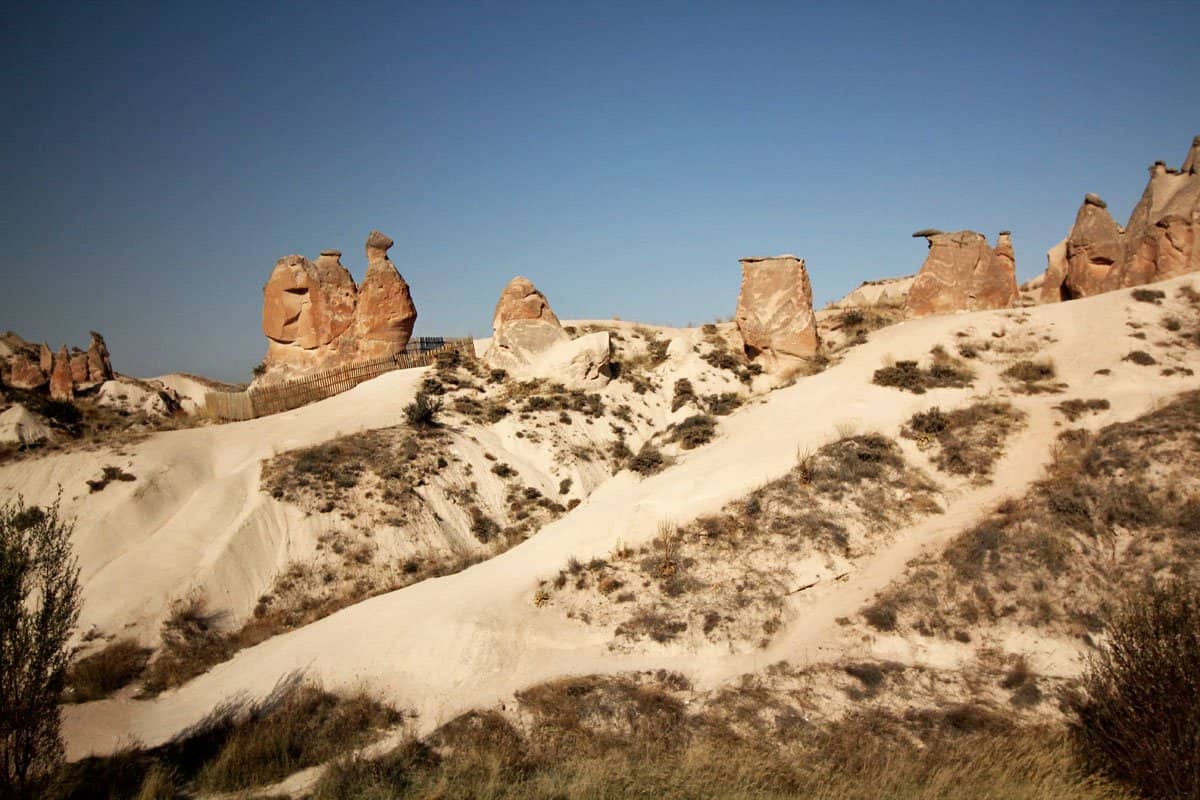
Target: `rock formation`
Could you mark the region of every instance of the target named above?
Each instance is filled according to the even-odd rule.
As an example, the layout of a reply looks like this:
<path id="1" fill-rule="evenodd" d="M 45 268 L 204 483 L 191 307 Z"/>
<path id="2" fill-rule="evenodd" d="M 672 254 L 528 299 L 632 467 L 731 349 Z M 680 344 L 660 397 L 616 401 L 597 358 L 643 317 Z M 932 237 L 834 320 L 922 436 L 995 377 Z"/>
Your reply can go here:
<path id="1" fill-rule="evenodd" d="M 315 262 L 295 254 L 278 260 L 264 288 L 262 328 L 269 341 L 265 362 L 267 380 L 281 380 L 307 372 L 384 356 L 403 350 L 410 338 L 417 315 L 408 286 L 387 256 L 393 240 L 378 231 L 371 231 L 366 243 L 368 269 L 360 288 L 340 261 L 341 251 L 325 250 Z"/>
<path id="2" fill-rule="evenodd" d="M 905 309 L 909 317 L 920 317 L 948 313 L 1012 307 L 1020 301 L 1015 272 L 1015 264 L 1010 231 L 1001 232 L 995 249 L 990 248 L 985 237 L 973 231 L 959 231 L 951 233 L 921 231 L 913 236 L 921 235 L 928 240 L 929 254 L 906 296 Z"/>
<path id="3" fill-rule="evenodd" d="M 358 292 L 358 307 L 355 322 L 359 343 L 359 355 L 364 358 L 383 356 L 403 349 L 411 337 L 417 316 L 408 285 L 387 256 L 387 252 L 394 244 L 390 238 L 378 231 L 372 231 L 366 243 L 368 269 Z"/>
<path id="4" fill-rule="evenodd" d="M 735 317 L 737 327 L 742 337 L 746 354 L 752 359 L 762 358 L 771 367 L 779 359 L 807 358 L 817 354 L 820 344 L 812 302 L 811 284 L 803 260 L 791 255 L 782 255 L 774 257 L 741 258 L 742 281 Z"/>
<path id="5" fill-rule="evenodd" d="M 3 349 L 0 353 L 0 382 L 23 390 L 41 390 L 49 388 L 59 399 L 71 399 L 80 388 L 90 390 L 114 376 L 108 351 L 101 334 L 92 332 L 92 341 L 88 351 L 63 346 L 56 355 L 47 344 L 33 345 L 10 331 L 3 336 Z"/>
<path id="6" fill-rule="evenodd" d="M 43 419 L 30 411 L 21 404 L 17 404 L 0 413 L 0 444 L 12 444 L 28 446 L 52 437 L 52 431 Z"/>
<path id="7" fill-rule="evenodd" d="M 1126 226 L 1122 229 L 1111 216 L 1104 201 L 1093 193 L 1086 195 L 1067 238 L 1048 252 L 1046 276 L 1041 288 L 1041 301 L 1048 302 L 1090 296 L 1107 291 L 1161 280 L 1200 269 L 1200 149 L 1200 136 L 1196 136 L 1180 170 L 1169 170 L 1161 160 L 1151 164 L 1149 181 Z"/>
<path id="8" fill-rule="evenodd" d="M 515 277 L 502 291 L 494 313 L 494 332 L 492 342 L 483 359 L 489 366 L 506 371 L 515 378 L 549 378 L 572 388 L 595 388 L 608 382 L 611 345 L 608 332 L 592 333 L 573 339 L 567 334 L 545 298 L 525 277 Z"/>
<path id="9" fill-rule="evenodd" d="M 74 399 L 74 382 L 71 367 L 71 357 L 65 345 L 54 356 L 49 390 L 51 398 L 55 400 L 64 400 L 68 401 Z"/>
<path id="10" fill-rule="evenodd" d="M 495 309 L 493 321 L 493 330 L 506 323 L 521 320 L 539 320 L 559 326 L 559 321 L 550 307 L 544 295 L 534 287 L 528 279 L 519 276 L 512 279 L 502 292 Z"/>

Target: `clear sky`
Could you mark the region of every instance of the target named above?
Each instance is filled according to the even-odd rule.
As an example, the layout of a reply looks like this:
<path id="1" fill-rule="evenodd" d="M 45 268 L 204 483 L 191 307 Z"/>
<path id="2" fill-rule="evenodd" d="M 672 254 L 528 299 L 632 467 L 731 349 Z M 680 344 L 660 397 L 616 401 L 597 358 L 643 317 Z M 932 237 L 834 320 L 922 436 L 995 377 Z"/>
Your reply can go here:
<path id="1" fill-rule="evenodd" d="M 740 278 L 738 257 L 791 252 L 806 259 L 819 305 L 865 280 L 917 271 L 927 249 L 916 228 L 1011 230 L 1022 281 L 1043 270 L 1046 250 L 1066 234 L 1085 191 L 1098 192 L 1123 224 L 1156 158 L 1178 167 L 1200 125 L 1200 2 L 850 3 L 567 2 L 521 3 L 9 2 L 5 4 L 2 88 L 4 104 L 0 326 L 35 340 L 86 346 L 89 328 L 105 333 L 118 371 L 145 376 L 180 370 L 240 381 L 262 357 L 261 289 L 278 257 L 336 247 L 357 280 L 366 269 L 362 242 L 374 227 L 397 240 L 390 256 L 410 284 L 419 313 L 417 334 L 487 335 L 498 290 L 515 274 L 529 276 L 563 318 L 611 317 L 681 325 L 733 314 Z"/>

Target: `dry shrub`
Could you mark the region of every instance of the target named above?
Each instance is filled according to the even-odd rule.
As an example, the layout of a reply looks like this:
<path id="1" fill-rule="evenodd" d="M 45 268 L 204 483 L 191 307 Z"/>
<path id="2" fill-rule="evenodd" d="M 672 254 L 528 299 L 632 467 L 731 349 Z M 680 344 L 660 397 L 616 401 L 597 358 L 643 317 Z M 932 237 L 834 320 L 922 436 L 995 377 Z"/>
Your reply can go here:
<path id="1" fill-rule="evenodd" d="M 686 450 L 693 449 L 711 441 L 716 431 L 716 419 L 708 414 L 695 414 L 673 426 L 672 440 L 679 442 L 681 447 Z"/>
<path id="2" fill-rule="evenodd" d="M 1083 752 L 1092 765 L 1130 784 L 1149 799 L 1200 797 L 1200 587 L 1178 580 L 1129 597 L 1111 626 L 1109 639 L 1088 665 L 1082 693 L 1071 700 L 1077 718 L 1072 728 Z"/>
<path id="3" fill-rule="evenodd" d="M 76 661 L 70 668 L 67 675 L 67 699 L 71 702 L 87 702 L 100 699 L 127 685 L 141 675 L 153 651 L 130 639 L 122 639 L 114 642 L 97 652 Z"/>
<path id="4" fill-rule="evenodd" d="M 872 381 L 876 385 L 892 387 L 918 394 L 922 394 L 933 388 L 964 388 L 970 386 L 974 378 L 973 371 L 960 361 L 942 355 L 935 358 L 933 365 L 928 369 L 922 369 L 915 360 L 899 360 L 893 365 L 883 367 L 875 371 Z"/>

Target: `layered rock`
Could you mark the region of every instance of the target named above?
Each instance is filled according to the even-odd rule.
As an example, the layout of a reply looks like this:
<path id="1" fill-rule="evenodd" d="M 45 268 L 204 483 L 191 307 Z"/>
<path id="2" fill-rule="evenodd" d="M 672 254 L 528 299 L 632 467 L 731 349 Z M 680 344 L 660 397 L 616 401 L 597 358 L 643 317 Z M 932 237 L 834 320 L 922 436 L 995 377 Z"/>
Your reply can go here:
<path id="1" fill-rule="evenodd" d="M 545 298 L 526 278 L 516 277 L 502 290 L 494 315 L 494 333 L 490 347 L 483 356 L 485 363 L 520 379 L 539 378 L 551 379 L 572 388 L 596 388 L 608 382 L 611 344 L 608 332 L 599 332 L 572 339 L 567 334 Z"/>
<path id="2" fill-rule="evenodd" d="M 1013 307 L 1019 303 L 1019 291 L 1015 271 L 1015 260 L 1009 231 L 1000 233 L 995 249 L 991 248 L 983 235 L 973 231 L 943 233 L 926 230 L 917 232 L 913 236 L 927 238 L 929 253 L 906 297 L 905 310 L 909 317 L 921 317 L 949 313 Z"/>
<path id="3" fill-rule="evenodd" d="M 817 355 L 820 343 L 812 302 L 812 288 L 803 260 L 792 255 L 782 255 L 774 257 L 741 258 L 742 282 L 734 320 L 743 339 L 746 355 L 752 359 L 761 359 L 769 367 L 780 359 L 797 359 Z"/>
<path id="4" fill-rule="evenodd" d="M 340 263 L 341 251 L 325 250 L 315 262 L 296 254 L 278 260 L 264 288 L 262 328 L 268 339 L 265 380 L 281 380 L 308 372 L 402 352 L 412 334 L 417 314 L 408 286 L 387 256 L 393 240 L 378 231 L 371 231 L 366 243 L 368 268 L 361 286 L 357 286 L 349 271 Z"/>
<path id="5" fill-rule="evenodd" d="M 95 331 L 90 331 L 91 341 L 87 352 L 88 378 L 89 382 L 101 382 L 113 379 L 115 375 L 111 363 L 110 355 L 103 336 Z"/>
<path id="6" fill-rule="evenodd" d="M 0 444 L 12 444 L 28 446 L 46 440 L 52 436 L 52 431 L 44 419 L 30 411 L 21 404 L 17 404 L 0 413 Z"/>
<path id="7" fill-rule="evenodd" d="M 1086 195 L 1067 238 L 1049 252 L 1046 276 L 1041 289 L 1041 300 L 1047 302 L 1090 296 L 1111 290 L 1158 281 L 1200 269 L 1200 248 L 1197 244 L 1200 227 L 1200 139 L 1199 135 L 1194 140 L 1181 170 L 1172 170 L 1159 160 L 1150 166 L 1147 186 L 1124 228 L 1120 227 L 1110 214 L 1104 201 L 1094 194 Z"/>

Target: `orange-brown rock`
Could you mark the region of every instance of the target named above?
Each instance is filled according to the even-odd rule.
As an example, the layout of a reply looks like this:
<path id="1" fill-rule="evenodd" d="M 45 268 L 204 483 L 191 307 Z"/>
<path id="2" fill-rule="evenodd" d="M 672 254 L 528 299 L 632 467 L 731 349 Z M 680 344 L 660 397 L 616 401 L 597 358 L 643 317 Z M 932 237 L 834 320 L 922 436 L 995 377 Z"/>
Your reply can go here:
<path id="1" fill-rule="evenodd" d="M 985 237 L 973 231 L 946 233 L 922 231 L 913 235 L 926 237 L 929 245 L 929 253 L 906 298 L 905 309 L 907 316 L 918 317 L 949 313 L 1013 307 L 1019 302 L 1019 290 L 1015 273 L 1015 261 L 1009 232 L 1001 232 L 995 249 L 990 248 Z"/>
<path id="2" fill-rule="evenodd" d="M 69 362 L 72 381 L 74 385 L 88 383 L 88 364 L 87 353 L 76 350 L 71 353 Z"/>
<path id="3" fill-rule="evenodd" d="M 41 370 L 45 375 L 49 375 L 53 368 L 53 352 L 49 347 L 47 343 L 43 342 L 40 346 L 39 351 L 39 366 Z"/>
<path id="4" fill-rule="evenodd" d="M 57 400 L 74 400 L 74 383 L 71 370 L 70 355 L 64 344 L 54 357 L 49 389 L 51 398 Z"/>
<path id="5" fill-rule="evenodd" d="M 493 329 L 498 329 L 505 323 L 520 320 L 540 320 L 560 327 L 560 322 L 550 307 L 544 295 L 526 278 L 517 275 L 503 289 L 495 308 L 493 320 Z"/>
<path id="6" fill-rule="evenodd" d="M 47 384 L 49 373 L 42 371 L 39 364 L 32 359 L 22 354 L 14 354 L 8 358 L 6 382 L 16 388 L 31 390 L 43 387 Z"/>
<path id="7" fill-rule="evenodd" d="M 1048 266 L 1041 297 L 1043 302 L 1071 299 L 1161 280 L 1200 269 L 1200 148 L 1200 135 L 1194 139 L 1181 170 L 1170 169 L 1160 160 L 1151 165 L 1149 181 L 1126 226 L 1122 229 L 1110 215 L 1103 200 L 1093 194 L 1087 194 L 1061 251 L 1058 246 L 1048 254 Z"/>
<path id="8" fill-rule="evenodd" d="M 87 363 L 88 381 L 97 383 L 113 379 L 115 375 L 111 363 L 110 355 L 103 336 L 95 331 L 90 331 L 91 341 L 87 353 Z"/>
<path id="9" fill-rule="evenodd" d="M 811 357 L 819 351 L 820 343 L 812 302 L 811 284 L 803 260 L 792 255 L 782 255 L 774 257 L 741 258 L 742 281 L 735 317 L 737 327 L 742 337 L 746 354 L 753 359 L 762 358 L 769 366 L 779 359 Z"/>
<path id="10" fill-rule="evenodd" d="M 365 246 L 369 267 L 360 287 L 356 285 L 348 270 L 341 263 L 339 250 L 325 250 L 315 262 L 294 254 L 278 261 L 264 289 L 263 330 L 268 339 L 265 380 L 269 382 L 402 351 L 410 338 L 417 315 L 408 286 L 386 255 L 393 241 L 379 231 L 372 231 Z"/>
<path id="11" fill-rule="evenodd" d="M 372 358 L 402 351 L 411 337 L 417 314 L 408 285 L 387 256 L 387 252 L 394 244 L 390 238 L 378 231 L 372 231 L 366 243 L 368 269 L 358 292 L 358 308 L 355 319 L 355 327 L 358 339 L 358 355 L 363 358 Z"/>

